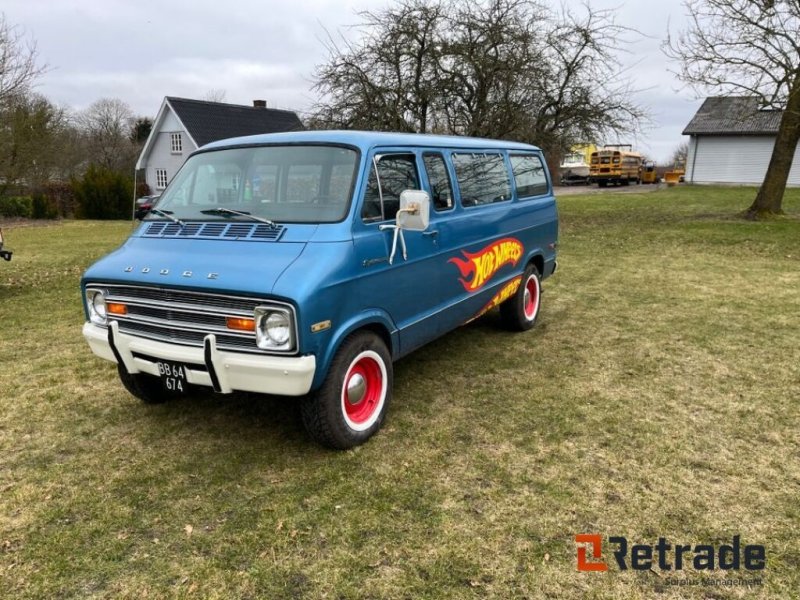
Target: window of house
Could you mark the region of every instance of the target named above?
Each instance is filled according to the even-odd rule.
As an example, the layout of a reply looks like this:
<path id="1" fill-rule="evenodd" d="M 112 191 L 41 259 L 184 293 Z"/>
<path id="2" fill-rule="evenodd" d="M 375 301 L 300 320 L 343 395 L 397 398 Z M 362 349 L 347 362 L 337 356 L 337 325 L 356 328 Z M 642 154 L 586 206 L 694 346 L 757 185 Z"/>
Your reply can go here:
<path id="1" fill-rule="evenodd" d="M 511 187 L 509 175 L 503 156 L 498 153 L 455 153 L 453 159 L 457 181 L 463 206 L 467 207 L 509 200 L 511 196 Z"/>
<path id="2" fill-rule="evenodd" d="M 399 199 L 402 192 L 409 189 L 419 189 L 419 180 L 417 172 L 415 156 L 411 154 L 393 154 L 381 157 L 377 162 L 377 175 L 374 166 L 370 171 L 362 212 L 362 218 L 366 221 L 377 221 L 394 219 L 399 208 Z"/>
<path id="3" fill-rule="evenodd" d="M 535 155 L 512 155 L 510 159 L 516 187 L 518 198 L 530 197 L 545 194 L 548 188 L 546 176 L 543 163 L 539 157 Z"/>
<path id="4" fill-rule="evenodd" d="M 423 161 L 428 178 L 431 190 L 431 199 L 434 210 L 439 211 L 447 210 L 453 207 L 453 197 L 452 186 L 450 178 L 443 156 L 438 153 L 426 153 L 423 157 Z"/>
<path id="5" fill-rule="evenodd" d="M 174 154 L 178 154 L 182 153 L 182 137 L 180 132 L 175 133 L 171 133 L 171 152 Z"/>
<path id="6" fill-rule="evenodd" d="M 167 177 L 167 173 L 166 169 L 156 169 L 156 185 L 157 189 L 162 189 L 166 188 L 168 182 Z"/>

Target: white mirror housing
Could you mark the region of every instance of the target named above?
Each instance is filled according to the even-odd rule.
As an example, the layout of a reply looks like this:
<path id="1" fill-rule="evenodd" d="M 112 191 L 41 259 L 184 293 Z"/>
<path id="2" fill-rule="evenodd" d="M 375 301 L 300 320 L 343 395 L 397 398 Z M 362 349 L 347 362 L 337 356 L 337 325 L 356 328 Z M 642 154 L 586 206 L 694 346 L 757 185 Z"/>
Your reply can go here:
<path id="1" fill-rule="evenodd" d="M 397 213 L 396 218 L 396 223 L 399 228 L 412 231 L 424 231 L 428 228 L 430 211 L 430 198 L 427 192 L 422 190 L 409 190 L 402 191 L 400 198 L 400 209 Z"/>

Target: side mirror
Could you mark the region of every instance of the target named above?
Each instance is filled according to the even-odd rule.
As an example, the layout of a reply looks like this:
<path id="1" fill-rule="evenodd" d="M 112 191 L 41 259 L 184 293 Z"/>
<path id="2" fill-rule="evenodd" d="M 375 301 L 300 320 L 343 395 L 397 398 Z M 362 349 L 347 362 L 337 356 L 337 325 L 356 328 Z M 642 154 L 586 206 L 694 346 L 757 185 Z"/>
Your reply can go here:
<path id="1" fill-rule="evenodd" d="M 400 210 L 398 210 L 396 217 L 396 224 L 401 229 L 413 231 L 424 231 L 428 228 L 430 211 L 430 197 L 426 191 L 418 190 L 404 190 L 400 196 Z"/>

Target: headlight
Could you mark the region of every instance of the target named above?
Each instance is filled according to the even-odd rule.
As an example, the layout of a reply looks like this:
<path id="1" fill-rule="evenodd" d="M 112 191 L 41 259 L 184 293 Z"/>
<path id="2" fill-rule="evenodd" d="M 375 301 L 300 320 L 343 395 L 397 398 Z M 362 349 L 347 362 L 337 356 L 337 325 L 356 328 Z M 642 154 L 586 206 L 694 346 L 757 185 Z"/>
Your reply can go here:
<path id="1" fill-rule="evenodd" d="M 94 289 L 88 289 L 86 292 L 86 298 L 90 320 L 93 324 L 103 325 L 107 325 L 107 313 L 104 293 L 102 291 Z"/>
<path id="2" fill-rule="evenodd" d="M 267 350 L 291 350 L 294 345 L 294 330 L 292 316 L 288 310 L 270 307 L 257 307 L 254 312 L 254 317 L 256 324 L 256 340 L 259 348 Z"/>

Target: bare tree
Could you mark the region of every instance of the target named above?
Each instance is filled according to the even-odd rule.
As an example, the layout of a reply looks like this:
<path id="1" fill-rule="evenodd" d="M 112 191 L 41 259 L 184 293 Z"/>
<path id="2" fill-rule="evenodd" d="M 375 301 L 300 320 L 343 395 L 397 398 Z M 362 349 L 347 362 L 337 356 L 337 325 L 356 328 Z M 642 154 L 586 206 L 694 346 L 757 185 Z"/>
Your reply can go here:
<path id="1" fill-rule="evenodd" d="M 0 13 L 0 104 L 28 92 L 33 82 L 47 70 L 45 66 L 37 65 L 37 50 L 35 42 L 26 38 L 23 33 L 18 27 L 9 25 L 5 18 L 4 14 Z"/>
<path id="2" fill-rule="evenodd" d="M 682 141 L 675 147 L 669 159 L 669 165 L 673 165 L 681 163 L 685 165 L 688 155 L 688 142 Z"/>
<path id="3" fill-rule="evenodd" d="M 8 98 L 0 106 L 0 196 L 20 186 L 31 188 L 42 184 L 60 173 L 61 145 L 67 126 L 64 111 L 51 103 L 42 96 L 34 94 L 23 95 L 19 94 Z"/>
<path id="4" fill-rule="evenodd" d="M 130 140 L 130 133 L 134 125 L 134 119 L 132 110 L 124 101 L 114 98 L 103 98 L 95 102 L 87 109 L 78 115 L 77 121 L 83 131 L 86 138 L 88 158 L 91 163 L 95 163 L 116 171 L 125 171 L 132 169 L 135 161 L 136 147 Z"/>
<path id="5" fill-rule="evenodd" d="M 226 90 L 219 88 L 211 88 L 204 94 L 202 99 L 206 101 L 211 102 L 221 103 L 225 101 L 226 97 Z"/>
<path id="6" fill-rule="evenodd" d="M 764 180 L 754 201 L 745 213 L 748 218 L 756 219 L 766 215 L 782 213 L 782 202 L 795 150 L 800 139 L 800 2 L 796 0 L 686 0 L 685 5 L 690 17 L 690 27 L 675 38 L 669 37 L 664 46 L 667 56 L 680 61 L 679 77 L 698 91 L 710 91 L 723 94 L 742 93 L 759 98 L 764 108 L 781 108 L 783 112 L 773 152 Z"/>
<path id="7" fill-rule="evenodd" d="M 316 88 L 324 98 L 316 107 L 310 125 L 401 131 L 444 133 L 523 140 L 539 144 L 552 154 L 558 154 L 577 142 L 636 130 L 646 118 L 645 111 L 633 102 L 634 91 L 622 72 L 618 56 L 626 30 L 614 23 L 612 12 L 592 10 L 587 4 L 577 12 L 556 12 L 534 0 L 485 0 L 477 3 L 454 0 L 403 0 L 384 10 L 360 13 L 362 38 L 357 42 L 328 38 L 329 60 L 316 68 Z"/>

